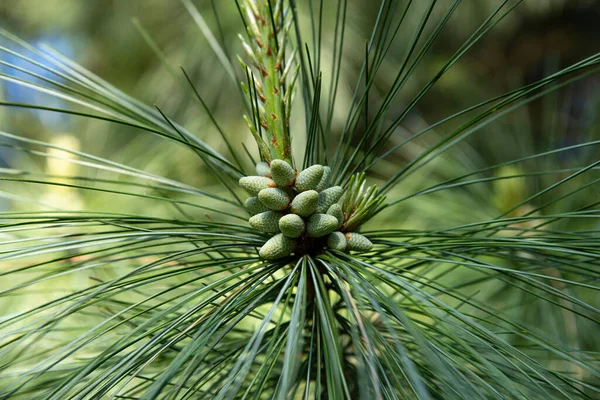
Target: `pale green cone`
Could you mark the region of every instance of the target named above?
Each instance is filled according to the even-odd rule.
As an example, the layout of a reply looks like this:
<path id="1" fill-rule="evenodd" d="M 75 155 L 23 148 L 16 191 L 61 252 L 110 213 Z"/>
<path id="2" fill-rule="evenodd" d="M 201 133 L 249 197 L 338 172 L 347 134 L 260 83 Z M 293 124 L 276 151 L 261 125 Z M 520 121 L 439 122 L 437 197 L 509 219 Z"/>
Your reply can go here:
<path id="1" fill-rule="evenodd" d="M 265 177 L 271 177 L 271 171 L 268 164 L 265 162 L 259 162 L 256 166 L 256 171 L 257 175 Z"/>
<path id="2" fill-rule="evenodd" d="M 337 219 L 331 215 L 323 214 L 315 214 L 310 216 L 308 220 L 306 229 L 309 237 L 321 237 L 327 235 L 335 230 L 338 223 Z"/>
<path id="3" fill-rule="evenodd" d="M 279 226 L 278 222 L 281 217 L 281 213 L 273 211 L 267 211 L 253 216 L 249 219 L 249 223 L 251 227 L 259 231 L 267 233 L 272 233 L 279 232 Z"/>
<path id="4" fill-rule="evenodd" d="M 262 190 L 258 193 L 258 197 L 260 201 L 263 205 L 272 210 L 280 211 L 286 209 L 290 202 L 290 198 L 286 192 L 281 189 L 277 188 L 268 188 Z"/>
<path id="5" fill-rule="evenodd" d="M 318 203 L 318 198 L 319 194 L 314 190 L 309 190 L 299 194 L 292 200 L 291 205 L 291 211 L 295 214 L 297 214 L 302 217 L 306 217 L 314 213 Z"/>
<path id="6" fill-rule="evenodd" d="M 294 250 L 296 246 L 296 240 L 285 237 L 283 234 L 277 234 L 270 239 L 263 245 L 259 251 L 259 255 L 263 258 L 271 260 L 287 256 L 291 254 Z"/>
<path id="7" fill-rule="evenodd" d="M 336 250 L 343 251 L 345 250 L 347 246 L 347 242 L 346 238 L 342 232 L 333 232 L 328 236 L 327 241 L 327 246 L 332 249 Z"/>
<path id="8" fill-rule="evenodd" d="M 303 170 L 296 178 L 295 187 L 297 191 L 302 192 L 309 190 L 314 190 L 319 183 L 323 175 L 324 171 L 323 166 L 317 164 Z"/>
<path id="9" fill-rule="evenodd" d="M 327 211 L 327 214 L 330 215 L 334 216 L 338 220 L 338 224 L 336 228 L 336 229 L 342 226 L 342 225 L 344 221 L 344 216 L 343 211 L 340 205 L 335 203 L 331 205 Z"/>
<path id="10" fill-rule="evenodd" d="M 270 169 L 272 178 L 278 186 L 282 187 L 286 187 L 290 186 L 294 183 L 295 177 L 295 170 L 285 161 L 276 159 L 271 162 Z"/>
<path id="11" fill-rule="evenodd" d="M 269 210 L 258 198 L 259 197 L 249 197 L 245 202 L 245 206 L 252 216 Z"/>
<path id="12" fill-rule="evenodd" d="M 305 224 L 303 219 L 299 216 L 295 214 L 288 214 L 279 219 L 279 226 L 280 230 L 286 237 L 291 238 L 296 238 L 302 235 L 305 229 Z"/>
<path id="13" fill-rule="evenodd" d="M 360 234 L 352 232 L 353 233 L 346 233 L 345 235 L 347 242 L 347 249 L 356 251 L 361 252 L 366 252 L 371 250 L 373 246 L 372 242 L 364 236 Z"/>
<path id="14" fill-rule="evenodd" d="M 344 191 L 342 187 L 338 186 L 334 186 L 320 192 L 318 196 L 318 201 L 316 211 L 318 213 L 324 213 L 335 203 L 340 199 Z"/>
<path id="15" fill-rule="evenodd" d="M 249 194 L 253 196 L 257 196 L 260 191 L 267 188 L 274 188 L 278 185 L 271 179 L 266 177 L 258 176 L 248 176 L 240 178 L 239 185 L 245 189 Z"/>
<path id="16" fill-rule="evenodd" d="M 324 170 L 323 175 L 321 179 L 316 188 L 317 191 L 320 192 L 324 190 L 328 187 L 329 187 L 329 183 L 331 172 L 331 171 L 330 167 L 326 166 L 324 166 Z"/>

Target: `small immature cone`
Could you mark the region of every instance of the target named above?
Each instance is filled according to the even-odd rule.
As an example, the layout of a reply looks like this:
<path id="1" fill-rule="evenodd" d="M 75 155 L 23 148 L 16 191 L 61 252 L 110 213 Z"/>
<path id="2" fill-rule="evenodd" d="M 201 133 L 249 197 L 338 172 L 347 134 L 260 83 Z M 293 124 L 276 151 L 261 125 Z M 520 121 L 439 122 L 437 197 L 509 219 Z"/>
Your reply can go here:
<path id="1" fill-rule="evenodd" d="M 344 189 L 340 186 L 334 186 L 320 192 L 318 196 L 318 202 L 316 210 L 317 213 L 323 213 L 327 211 L 330 207 L 340 199 L 344 191 Z"/>
<path id="2" fill-rule="evenodd" d="M 346 249 L 347 245 L 347 241 L 345 235 L 341 232 L 333 232 L 328 236 L 327 241 L 327 246 L 332 249 L 340 251 L 344 251 Z"/>
<path id="3" fill-rule="evenodd" d="M 294 183 L 295 177 L 295 170 L 285 161 L 276 159 L 271 162 L 270 169 L 272 178 L 278 186 L 282 187 L 286 187 L 290 186 Z"/>
<path id="4" fill-rule="evenodd" d="M 295 214 L 288 214 L 279 219 L 279 227 L 284 236 L 291 238 L 296 238 L 300 236 L 304 233 L 305 228 L 305 224 L 303 219 L 299 216 Z"/>
<path id="5" fill-rule="evenodd" d="M 318 203 L 318 198 L 319 194 L 314 190 L 309 190 L 299 194 L 292 200 L 291 205 L 291 211 L 296 214 L 302 217 L 306 217 L 314 213 Z"/>
<path id="6" fill-rule="evenodd" d="M 324 166 L 324 170 L 323 175 L 321 179 L 316 188 L 317 191 L 320 192 L 324 190 L 329 186 L 329 182 L 331 173 L 331 168 L 327 166 Z"/>
<path id="7" fill-rule="evenodd" d="M 271 177 L 271 172 L 269 166 L 266 162 L 258 162 L 260 163 L 256 164 L 256 169 L 257 175 L 265 177 Z"/>
<path id="8" fill-rule="evenodd" d="M 239 179 L 239 185 L 245 189 L 251 196 L 257 196 L 260 191 L 267 188 L 274 188 L 278 185 L 271 179 L 266 177 L 258 176 L 246 176 Z"/>
<path id="9" fill-rule="evenodd" d="M 249 219 L 249 223 L 251 227 L 259 231 L 267 233 L 272 233 L 279 232 L 279 226 L 278 222 L 281 217 L 281 213 L 273 211 L 267 211 L 253 216 Z"/>
<path id="10" fill-rule="evenodd" d="M 270 239 L 263 245 L 259 251 L 259 254 L 262 258 L 270 260 L 276 259 L 290 255 L 294 251 L 296 244 L 296 240 L 285 237 L 283 234 L 277 234 Z"/>
<path id="11" fill-rule="evenodd" d="M 336 203 L 332 204 L 327 211 L 327 214 L 330 215 L 334 216 L 338 220 L 338 224 L 336 228 L 336 229 L 343 225 L 344 219 L 343 211 L 340 205 Z"/>
<path id="12" fill-rule="evenodd" d="M 290 202 L 290 198 L 286 192 L 279 188 L 268 188 L 262 190 L 258 193 L 258 197 L 261 203 L 265 206 L 270 209 L 279 211 L 283 210 L 287 208 Z"/>
<path id="13" fill-rule="evenodd" d="M 338 222 L 336 218 L 330 215 L 324 214 L 315 214 L 309 217 L 306 230 L 309 237 L 321 237 L 327 235 L 335 230 Z"/>
<path id="14" fill-rule="evenodd" d="M 249 197 L 245 202 L 245 206 L 252 216 L 269 210 L 259 199 L 258 197 Z"/>
<path id="15" fill-rule="evenodd" d="M 296 178 L 295 185 L 296 191 L 303 192 L 309 190 L 314 190 L 319 183 L 323 175 L 324 171 L 323 166 L 317 164 L 303 170 Z"/>
<path id="16" fill-rule="evenodd" d="M 371 250 L 373 246 L 372 242 L 364 236 L 360 234 L 352 232 L 353 233 L 346 233 L 345 236 L 347 240 L 347 249 L 356 251 L 361 252 L 366 252 Z"/>

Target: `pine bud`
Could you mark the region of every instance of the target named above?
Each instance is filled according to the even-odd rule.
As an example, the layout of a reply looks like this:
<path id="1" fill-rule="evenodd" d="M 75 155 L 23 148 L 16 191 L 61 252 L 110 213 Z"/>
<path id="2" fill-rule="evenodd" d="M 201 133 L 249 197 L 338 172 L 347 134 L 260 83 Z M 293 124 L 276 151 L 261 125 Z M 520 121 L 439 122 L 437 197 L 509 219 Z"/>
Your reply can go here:
<path id="1" fill-rule="evenodd" d="M 278 222 L 281 217 L 281 213 L 273 211 L 267 211 L 251 217 L 249 220 L 249 223 L 251 227 L 259 231 L 267 233 L 272 233 L 279 232 L 279 227 Z"/>
<path id="2" fill-rule="evenodd" d="M 266 162 L 259 162 L 256 166 L 256 171 L 257 175 L 265 177 L 271 177 L 271 172 L 269 166 Z"/>
<path id="3" fill-rule="evenodd" d="M 331 168 L 327 166 L 324 166 L 324 170 L 323 175 L 321 179 L 316 188 L 317 191 L 320 192 L 324 190 L 329 186 L 329 182 L 331 173 Z"/>
<path id="4" fill-rule="evenodd" d="M 337 219 L 331 215 L 323 214 L 315 214 L 310 216 L 307 223 L 307 232 L 309 237 L 321 237 L 327 235 L 333 231 L 334 231 L 338 223 Z"/>
<path id="5" fill-rule="evenodd" d="M 297 191 L 302 192 L 309 190 L 315 189 L 319 183 L 323 175 L 324 171 L 323 166 L 316 164 L 302 171 L 297 177 L 295 183 L 295 187 Z"/>
<path id="6" fill-rule="evenodd" d="M 263 258 L 271 260 L 287 256 L 291 254 L 294 250 L 296 245 L 296 240 L 285 237 L 283 234 L 277 234 L 270 239 L 263 245 L 259 251 L 259 255 Z"/>
<path id="7" fill-rule="evenodd" d="M 259 192 L 263 189 L 268 188 L 274 188 L 278 185 L 271 179 L 266 177 L 258 176 L 246 176 L 239 179 L 239 185 L 245 189 L 249 194 L 253 196 L 257 196 Z"/>
<path id="8" fill-rule="evenodd" d="M 286 187 L 290 186 L 294 183 L 295 177 L 295 170 L 285 161 L 276 159 L 271 162 L 270 169 L 272 178 L 278 186 L 282 187 Z"/>
<path id="9" fill-rule="evenodd" d="M 341 197 L 344 191 L 342 187 L 338 186 L 334 186 L 329 188 L 322 191 L 318 196 L 318 201 L 316 211 L 318 213 L 323 213 L 327 211 L 329 207 L 338 201 Z"/>
<path id="10" fill-rule="evenodd" d="M 261 203 L 258 197 L 249 197 L 245 202 L 245 206 L 252 216 L 269 210 L 265 205 Z"/>
<path id="11" fill-rule="evenodd" d="M 268 208 L 272 210 L 276 210 L 280 211 L 286 209 L 290 202 L 290 198 L 286 192 L 281 189 L 277 188 L 269 188 L 261 190 L 258 194 L 258 199 Z"/>
<path id="12" fill-rule="evenodd" d="M 360 234 L 352 232 L 353 233 L 346 233 L 345 236 L 347 240 L 347 246 L 348 250 L 352 250 L 360 252 L 366 252 L 371 250 L 373 246 L 372 242 L 364 236 Z"/>
<path id="13" fill-rule="evenodd" d="M 342 225 L 344 221 L 344 216 L 343 211 L 340 205 L 336 203 L 332 204 L 327 211 L 327 214 L 330 215 L 334 216 L 338 220 L 338 224 L 336 228 L 336 229 L 342 226 Z"/>
<path id="14" fill-rule="evenodd" d="M 288 214 L 279 219 L 279 227 L 284 236 L 291 238 L 296 238 L 302 235 L 304 231 L 305 227 L 305 223 L 301 217 L 295 214 Z"/>
<path id="15" fill-rule="evenodd" d="M 314 213 L 317 206 L 319 194 L 314 190 L 309 190 L 299 194 L 292 200 L 291 205 L 291 211 L 296 214 L 302 217 L 306 217 Z"/>
<path id="16" fill-rule="evenodd" d="M 347 246 L 347 242 L 346 238 L 342 232 L 333 232 L 328 236 L 327 241 L 327 246 L 332 249 L 336 250 L 343 251 L 345 250 Z"/>

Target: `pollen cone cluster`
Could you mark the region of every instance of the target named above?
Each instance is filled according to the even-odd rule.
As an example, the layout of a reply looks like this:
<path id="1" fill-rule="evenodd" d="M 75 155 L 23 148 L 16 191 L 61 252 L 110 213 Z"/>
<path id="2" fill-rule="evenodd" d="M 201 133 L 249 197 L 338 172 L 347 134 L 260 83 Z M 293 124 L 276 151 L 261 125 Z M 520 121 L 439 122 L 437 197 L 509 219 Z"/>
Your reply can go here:
<path id="1" fill-rule="evenodd" d="M 248 223 L 256 230 L 274 235 L 261 247 L 259 254 L 264 259 L 276 259 L 290 255 L 305 242 L 321 238 L 324 247 L 342 251 L 350 250 L 363 252 L 371 250 L 372 244 L 366 237 L 354 232 L 344 232 L 344 214 L 338 202 L 345 191 L 341 186 L 329 186 L 330 168 L 322 165 L 313 165 L 298 173 L 286 161 L 275 159 L 269 164 L 262 162 L 256 165 L 257 176 L 247 176 L 240 179 L 239 183 L 252 197 L 247 199 L 245 204 L 251 216 Z"/>

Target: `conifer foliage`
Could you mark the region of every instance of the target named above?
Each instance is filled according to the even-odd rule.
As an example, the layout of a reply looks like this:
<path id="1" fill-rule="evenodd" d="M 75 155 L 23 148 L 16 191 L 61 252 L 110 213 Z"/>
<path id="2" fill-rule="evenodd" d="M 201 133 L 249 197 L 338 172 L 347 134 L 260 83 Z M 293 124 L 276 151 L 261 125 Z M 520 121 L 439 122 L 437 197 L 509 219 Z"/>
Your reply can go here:
<path id="1" fill-rule="evenodd" d="M 522 2 L 501 0 L 445 62 L 424 67 L 435 44 L 470 2 L 384 0 L 371 2 L 377 8 L 371 32 L 360 45 L 353 42 L 357 9 L 350 0 L 235 0 L 242 27 L 240 55 L 231 54 L 223 32 L 210 32 L 207 16 L 189 0 L 181 0 L 195 29 L 199 28 L 214 57 L 233 80 L 247 111 L 238 117 L 246 133 L 224 131 L 191 76 L 172 69 L 158 45 L 142 28 L 143 36 L 219 133 L 220 152 L 158 107 L 145 105 L 53 50 L 34 47 L 2 29 L 0 33 L 13 47 L 0 48 L 31 67 L 0 63 L 21 74 L 0 73 L 1 79 L 67 102 L 61 106 L 0 101 L 7 110 L 27 109 L 108 123 L 113 131 L 140 132 L 141 142 L 159 140 L 173 151 L 146 169 L 106 157 L 31 138 L 28 132 L 0 132 L 4 146 L 25 159 L 59 159 L 81 169 L 64 175 L 41 171 L 35 164 L 9 166 L 1 170 L 2 192 L 19 206 L 0 214 L 0 305 L 9 309 L 0 316 L 0 399 L 164 399 L 594 399 L 600 397 L 599 287 L 600 265 L 598 129 L 577 136 L 577 142 L 553 141 L 549 148 L 520 148 L 498 161 L 479 155 L 469 139 L 492 132 L 496 123 L 580 80 L 598 76 L 600 57 L 597 53 L 532 83 L 480 102 L 413 132 L 400 128 L 441 78 Z M 191 185 L 150 171 L 162 170 L 188 153 L 202 163 L 200 185 Z M 86 207 L 70 211 L 66 203 L 50 208 L 41 200 L 37 188 L 58 188 L 80 193 Z M 353 88 L 345 102 L 339 100 L 341 89 Z M 436 72 L 423 81 L 419 71 Z M 466 81 L 454 96 L 465 95 Z M 356 76 L 345 73 L 357 64 Z"/>

